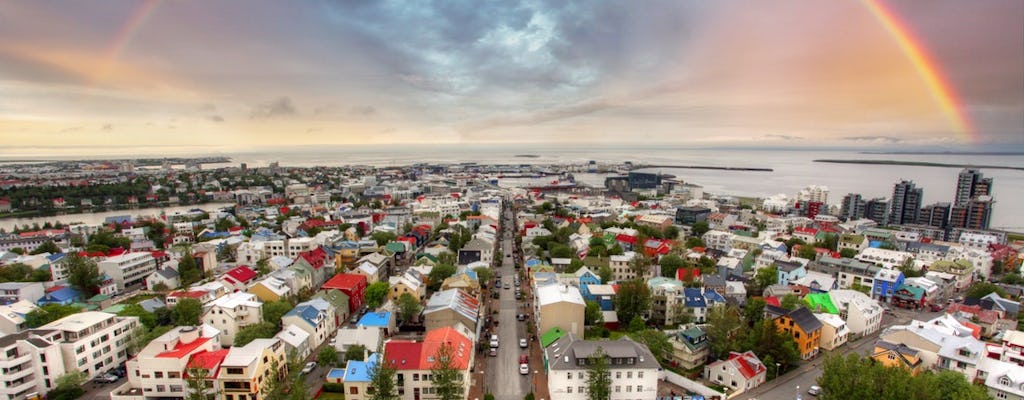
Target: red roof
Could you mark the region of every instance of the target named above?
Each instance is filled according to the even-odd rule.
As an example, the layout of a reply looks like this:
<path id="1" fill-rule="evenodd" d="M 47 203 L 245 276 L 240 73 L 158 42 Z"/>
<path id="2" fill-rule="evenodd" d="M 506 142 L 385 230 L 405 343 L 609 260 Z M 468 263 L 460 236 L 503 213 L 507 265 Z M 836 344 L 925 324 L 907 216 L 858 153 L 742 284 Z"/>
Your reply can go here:
<path id="1" fill-rule="evenodd" d="M 175 291 L 168 294 L 167 297 L 186 298 L 201 298 L 207 295 L 207 292 L 203 291 Z"/>
<path id="2" fill-rule="evenodd" d="M 745 353 L 730 352 L 729 360 L 732 361 L 739 371 L 743 374 L 745 378 L 750 379 L 763 371 L 766 371 L 766 367 L 757 359 L 753 352 L 749 351 Z"/>
<path id="3" fill-rule="evenodd" d="M 156 355 L 157 358 L 181 358 L 189 355 L 193 351 L 209 341 L 210 337 L 200 337 L 188 343 L 183 343 L 179 341 L 176 345 L 173 350 L 167 351 Z"/>
<path id="4" fill-rule="evenodd" d="M 360 286 L 366 286 L 366 276 L 358 274 L 346 274 L 337 274 L 321 286 L 322 290 L 334 289 L 345 290 L 353 290 Z"/>
<path id="5" fill-rule="evenodd" d="M 449 326 L 428 331 L 422 342 L 393 340 L 385 343 L 385 360 L 398 370 L 428 370 L 432 368 L 436 360 L 434 356 L 442 345 L 446 343 L 450 345 L 453 357 L 453 367 L 460 369 L 468 369 L 471 353 L 474 349 L 471 340 Z"/>
<path id="6" fill-rule="evenodd" d="M 619 234 L 615 237 L 617 241 L 624 242 L 632 244 L 636 244 L 637 240 L 637 236 L 631 236 L 623 234 Z"/>
<path id="7" fill-rule="evenodd" d="M 766 304 L 778 307 L 781 307 L 781 304 L 779 298 L 775 296 L 769 296 L 764 298 Z"/>
<path id="8" fill-rule="evenodd" d="M 189 369 L 194 368 L 202 368 L 211 371 L 208 375 L 208 379 L 216 378 L 216 371 L 229 352 L 229 349 L 221 349 L 214 351 L 202 351 L 194 354 L 187 365 Z M 185 374 L 187 378 L 187 369 Z"/>
<path id="9" fill-rule="evenodd" d="M 322 248 L 318 247 L 316 249 L 299 253 L 299 257 L 303 258 L 305 260 L 315 269 L 319 269 L 323 267 L 325 263 L 327 256 L 326 252 Z"/>
<path id="10" fill-rule="evenodd" d="M 64 289 L 65 288 L 68 286 L 61 285 L 57 285 L 55 286 L 54 286 L 45 290 L 46 293 L 49 293 Z"/>
<path id="11" fill-rule="evenodd" d="M 226 273 L 227 277 L 232 280 L 236 283 L 245 283 L 257 277 L 257 273 L 246 266 L 240 266 L 230 270 Z"/>
<path id="12" fill-rule="evenodd" d="M 798 228 L 794 228 L 794 234 L 799 233 L 810 235 L 816 235 L 818 231 L 817 229 L 806 227 L 796 227 Z"/>
<path id="13" fill-rule="evenodd" d="M 678 268 L 676 272 L 676 279 L 682 281 L 692 280 L 700 277 L 701 273 L 700 268 Z"/>

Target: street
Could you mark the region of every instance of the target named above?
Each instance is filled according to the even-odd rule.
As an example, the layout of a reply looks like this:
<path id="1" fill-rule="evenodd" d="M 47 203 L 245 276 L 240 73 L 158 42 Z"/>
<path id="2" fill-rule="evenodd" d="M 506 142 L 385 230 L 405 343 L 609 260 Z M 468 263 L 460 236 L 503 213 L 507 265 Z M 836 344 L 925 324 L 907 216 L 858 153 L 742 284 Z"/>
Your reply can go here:
<path id="1" fill-rule="evenodd" d="M 501 293 L 499 300 L 487 299 L 497 303 L 498 314 L 496 318 L 498 325 L 497 329 L 500 343 L 497 357 L 488 357 L 486 364 L 484 393 L 491 392 L 497 400 L 520 400 L 527 392 L 531 391 L 531 383 L 526 376 L 519 374 L 519 358 L 521 354 L 526 354 L 528 349 L 521 349 L 518 344 L 519 338 L 526 338 L 525 322 L 517 321 L 516 314 L 524 312 L 515 298 L 513 289 L 493 288 Z M 511 213 L 507 208 L 502 212 L 503 224 L 500 243 L 501 252 L 504 254 L 499 267 L 495 269 L 495 274 L 501 273 L 503 283 L 512 284 L 518 270 L 514 269 L 513 238 L 515 224 L 512 220 Z"/>
<path id="2" fill-rule="evenodd" d="M 890 326 L 907 324 L 910 320 L 915 319 L 925 321 L 932 319 L 942 314 L 942 312 L 918 311 L 898 309 L 893 307 L 892 314 L 887 313 L 883 315 L 882 323 L 879 331 L 855 342 L 846 344 L 831 353 L 824 352 L 816 358 L 785 374 L 759 387 L 737 396 L 742 399 L 773 400 L 811 399 L 815 397 L 807 394 L 807 390 L 813 385 L 817 385 L 817 379 L 822 375 L 821 364 L 826 356 L 833 354 L 848 354 L 852 352 L 867 355 L 873 350 L 873 346 L 880 333 Z"/>

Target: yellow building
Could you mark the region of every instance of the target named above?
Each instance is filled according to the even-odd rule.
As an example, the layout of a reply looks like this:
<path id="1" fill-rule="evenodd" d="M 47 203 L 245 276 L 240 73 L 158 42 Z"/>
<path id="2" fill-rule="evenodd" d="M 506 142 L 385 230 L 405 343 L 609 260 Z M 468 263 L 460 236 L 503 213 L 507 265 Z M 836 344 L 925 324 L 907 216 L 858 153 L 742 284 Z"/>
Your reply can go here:
<path id="1" fill-rule="evenodd" d="M 888 367 L 900 367 L 907 368 L 912 375 L 916 375 L 920 372 L 922 361 L 918 351 L 906 346 L 902 344 L 895 344 L 882 340 L 878 340 L 875 345 L 871 357 L 878 362 Z"/>
<path id="2" fill-rule="evenodd" d="M 823 325 L 806 307 L 800 307 L 796 309 L 783 314 L 775 319 L 776 328 L 791 335 L 796 343 L 801 354 L 801 358 L 805 360 L 811 359 L 819 353 L 821 333 Z"/>
<path id="3" fill-rule="evenodd" d="M 285 357 L 284 343 L 278 339 L 256 339 L 242 347 L 232 347 L 222 363 L 220 371 L 217 376 L 225 400 L 261 400 L 265 398 L 267 386 L 272 382 L 271 374 L 277 373 L 280 378 L 284 379 L 287 375 L 287 361 Z"/>

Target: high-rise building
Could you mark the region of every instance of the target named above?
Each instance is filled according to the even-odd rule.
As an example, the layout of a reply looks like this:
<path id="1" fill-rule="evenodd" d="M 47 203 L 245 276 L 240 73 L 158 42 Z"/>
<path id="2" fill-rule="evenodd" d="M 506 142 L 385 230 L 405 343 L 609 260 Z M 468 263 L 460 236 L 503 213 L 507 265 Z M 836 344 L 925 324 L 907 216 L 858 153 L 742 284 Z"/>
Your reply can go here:
<path id="1" fill-rule="evenodd" d="M 950 203 L 944 202 L 940 202 L 929 205 L 922 208 L 917 223 L 921 225 L 925 225 L 938 228 L 945 228 L 948 224 L 951 206 Z"/>
<path id="2" fill-rule="evenodd" d="M 950 213 L 950 219 L 949 226 L 956 228 L 973 229 L 989 229 L 992 211 L 992 207 L 994 202 L 991 196 L 983 195 L 974 198 L 970 200 L 965 204 L 954 206 Z"/>
<path id="3" fill-rule="evenodd" d="M 876 198 L 867 201 L 865 204 L 865 208 L 864 217 L 874 221 L 880 225 L 885 225 L 888 219 L 889 207 L 890 202 L 883 198 Z"/>
<path id="4" fill-rule="evenodd" d="M 912 224 L 917 222 L 920 212 L 923 195 L 923 189 L 916 187 L 913 181 L 902 180 L 894 185 L 891 207 L 891 211 L 889 217 L 889 225 L 895 225 Z"/>
<path id="5" fill-rule="evenodd" d="M 848 220 L 854 220 L 864 218 L 865 214 L 866 203 L 863 199 L 862 195 L 854 193 L 850 193 L 843 197 L 839 216 Z"/>
<path id="6" fill-rule="evenodd" d="M 992 178 L 983 178 L 983 174 L 979 171 L 974 169 L 965 169 L 960 172 L 958 176 L 954 201 L 954 205 L 959 206 L 966 205 L 970 200 L 980 196 L 991 196 Z"/>
<path id="7" fill-rule="evenodd" d="M 798 201 L 804 200 L 811 202 L 827 203 L 829 191 L 828 186 L 810 185 L 798 192 L 796 197 Z"/>

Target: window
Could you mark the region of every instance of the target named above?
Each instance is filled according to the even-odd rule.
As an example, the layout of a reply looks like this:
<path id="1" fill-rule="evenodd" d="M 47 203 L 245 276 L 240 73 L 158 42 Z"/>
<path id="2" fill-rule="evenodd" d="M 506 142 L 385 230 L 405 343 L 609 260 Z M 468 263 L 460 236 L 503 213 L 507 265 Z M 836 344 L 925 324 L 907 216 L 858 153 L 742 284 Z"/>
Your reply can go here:
<path id="1" fill-rule="evenodd" d="M 621 379 L 621 371 L 617 371 L 616 374 L 615 378 L 617 379 Z"/>
<path id="2" fill-rule="evenodd" d="M 568 372 L 567 375 L 567 379 L 570 380 L 572 379 L 572 374 L 573 376 L 572 372 Z"/>
<path id="3" fill-rule="evenodd" d="M 637 385 L 636 388 L 636 390 L 638 393 L 643 391 L 642 389 L 642 385 Z"/>
<path id="4" fill-rule="evenodd" d="M 997 398 L 1000 399 L 1006 399 L 1008 398 L 1005 392 L 998 392 L 996 395 Z"/>
<path id="5" fill-rule="evenodd" d="M 617 393 L 621 392 L 621 386 L 617 386 L 619 385 L 615 386 L 615 393 Z"/>
<path id="6" fill-rule="evenodd" d="M 578 372 L 578 379 L 584 379 L 584 373 L 582 372 Z"/>
<path id="7" fill-rule="evenodd" d="M 633 377 L 633 373 L 632 371 L 628 371 L 627 374 L 627 379 L 632 379 Z"/>
<path id="8" fill-rule="evenodd" d="M 639 379 L 642 379 L 644 374 L 644 372 L 643 371 L 639 371 L 637 374 Z"/>
<path id="9" fill-rule="evenodd" d="M 154 372 L 154 378 L 163 378 L 163 372 L 161 371 L 158 371 Z"/>
<path id="10" fill-rule="evenodd" d="M 628 385 L 626 387 L 626 391 L 627 393 L 631 393 L 633 388 L 632 386 Z"/>
<path id="11" fill-rule="evenodd" d="M 896 358 L 895 354 L 891 353 L 889 353 L 887 358 L 891 361 L 896 359 Z"/>
<path id="12" fill-rule="evenodd" d="M 569 386 L 567 388 L 567 393 L 573 393 L 573 387 Z"/>
<path id="13" fill-rule="evenodd" d="M 585 393 L 585 388 L 584 386 L 580 386 L 576 389 L 578 389 L 578 393 Z"/>
<path id="14" fill-rule="evenodd" d="M 355 386 L 350 386 L 350 394 L 354 394 L 352 395 L 358 394 L 358 388 Z"/>

